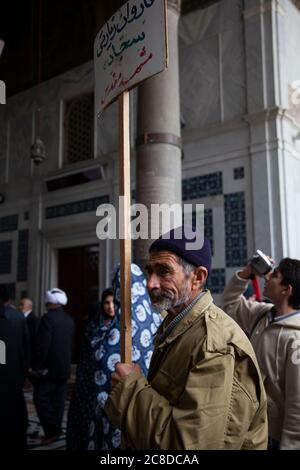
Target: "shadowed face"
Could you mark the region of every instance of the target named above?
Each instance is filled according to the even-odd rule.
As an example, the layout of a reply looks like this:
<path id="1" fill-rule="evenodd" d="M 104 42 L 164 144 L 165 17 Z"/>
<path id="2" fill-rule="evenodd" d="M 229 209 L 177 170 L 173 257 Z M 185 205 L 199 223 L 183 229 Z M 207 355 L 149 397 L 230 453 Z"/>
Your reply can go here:
<path id="1" fill-rule="evenodd" d="M 114 299 L 112 295 L 108 295 L 103 302 L 103 308 L 105 313 L 107 317 L 112 318 L 116 315 L 115 314 Z"/>
<path id="2" fill-rule="evenodd" d="M 263 295 L 269 299 L 274 303 L 275 303 L 281 300 L 284 287 L 282 284 L 282 275 L 279 269 L 275 268 L 272 272 L 267 273 L 264 277 L 265 281 L 265 287 L 264 285 Z"/>
<path id="3" fill-rule="evenodd" d="M 22 298 L 20 301 L 19 307 L 20 311 L 24 313 L 28 312 L 32 310 L 32 303 L 30 299 L 26 298 Z"/>
<path id="4" fill-rule="evenodd" d="M 188 302 L 191 295 L 191 284 L 190 280 L 192 275 L 187 276 L 184 272 L 181 264 L 179 263 L 178 258 L 174 253 L 166 251 L 154 252 L 156 251 L 150 253 L 150 260 L 146 267 L 146 271 L 148 272 L 148 279 L 147 286 L 150 297 L 154 307 L 159 311 L 167 310 Z"/>

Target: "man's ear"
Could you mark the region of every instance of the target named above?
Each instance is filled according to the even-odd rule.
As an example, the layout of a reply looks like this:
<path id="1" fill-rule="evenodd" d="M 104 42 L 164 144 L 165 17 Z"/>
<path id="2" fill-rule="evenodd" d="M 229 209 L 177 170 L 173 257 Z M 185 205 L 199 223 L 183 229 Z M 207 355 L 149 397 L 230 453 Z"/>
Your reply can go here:
<path id="1" fill-rule="evenodd" d="M 200 290 L 204 285 L 208 276 L 208 271 L 206 267 L 200 266 L 201 267 L 197 267 L 194 271 L 194 275 L 192 281 L 192 289 L 195 290 Z"/>
<path id="2" fill-rule="evenodd" d="M 285 286 L 284 287 L 284 288 L 282 292 L 283 293 L 287 296 L 287 299 L 289 299 L 293 292 L 293 287 L 289 284 Z"/>

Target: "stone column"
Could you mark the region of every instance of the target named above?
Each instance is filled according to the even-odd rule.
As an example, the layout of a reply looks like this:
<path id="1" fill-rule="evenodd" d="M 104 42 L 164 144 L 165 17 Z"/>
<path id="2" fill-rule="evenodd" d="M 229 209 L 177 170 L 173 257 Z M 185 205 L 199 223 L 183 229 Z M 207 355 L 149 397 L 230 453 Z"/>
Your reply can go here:
<path id="1" fill-rule="evenodd" d="M 149 238 L 144 240 L 140 239 L 135 242 L 135 259 L 140 265 L 144 265 L 148 258 L 148 249 L 151 243 L 150 234 L 150 207 L 152 203 L 161 204 L 165 203 L 170 204 L 181 203 L 181 158 L 180 103 L 178 53 L 178 22 L 180 14 L 181 0 L 168 0 L 167 17 L 169 56 L 169 66 L 165 71 L 149 79 L 138 88 L 138 136 L 136 170 L 136 201 L 146 206 L 149 211 Z"/>
<path id="2" fill-rule="evenodd" d="M 285 168 L 285 159 L 282 144 L 280 140 L 280 127 L 284 112 L 283 84 L 284 80 L 285 59 L 283 51 L 285 43 L 285 16 L 284 3 L 280 0 L 244 0 L 245 50 L 246 60 L 247 94 L 247 109 L 248 113 L 245 118 L 249 125 L 249 150 L 251 161 L 252 194 L 253 202 L 253 230 L 254 248 L 259 248 L 268 253 L 278 260 L 287 254 L 287 232 L 285 195 L 286 189 L 284 180 Z"/>
<path id="3" fill-rule="evenodd" d="M 36 314 L 39 316 L 43 313 L 44 301 L 44 293 L 42 290 L 42 282 L 41 280 L 44 274 L 42 271 L 41 248 L 42 228 L 42 190 L 41 173 L 42 169 L 39 167 L 35 167 L 32 188 L 32 198 L 30 206 L 30 217 L 29 240 L 28 267 L 28 295 L 33 300 Z M 44 265 L 43 269 L 46 269 Z"/>

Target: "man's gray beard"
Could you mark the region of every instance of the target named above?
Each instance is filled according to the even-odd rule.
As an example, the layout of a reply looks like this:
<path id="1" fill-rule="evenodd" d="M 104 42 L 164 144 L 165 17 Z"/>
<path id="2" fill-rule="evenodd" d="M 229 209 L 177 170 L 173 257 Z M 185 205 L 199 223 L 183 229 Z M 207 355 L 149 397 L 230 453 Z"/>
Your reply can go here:
<path id="1" fill-rule="evenodd" d="M 153 307 L 159 312 L 183 305 L 188 303 L 190 296 L 191 293 L 187 282 L 185 281 L 184 285 L 183 285 L 180 297 L 175 301 L 171 298 L 163 295 L 159 296 L 164 298 L 159 302 L 154 302 L 151 297 L 150 293 L 150 297 L 152 301 Z"/>

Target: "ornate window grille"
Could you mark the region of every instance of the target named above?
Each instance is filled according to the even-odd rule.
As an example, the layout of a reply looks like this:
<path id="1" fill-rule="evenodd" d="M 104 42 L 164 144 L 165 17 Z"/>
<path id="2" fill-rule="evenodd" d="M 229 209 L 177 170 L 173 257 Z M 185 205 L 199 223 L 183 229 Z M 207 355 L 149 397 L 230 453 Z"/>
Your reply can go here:
<path id="1" fill-rule="evenodd" d="M 94 155 L 94 98 L 93 93 L 81 96 L 66 102 L 65 105 L 64 128 L 64 163 L 73 163 L 85 160 L 93 159 Z"/>

